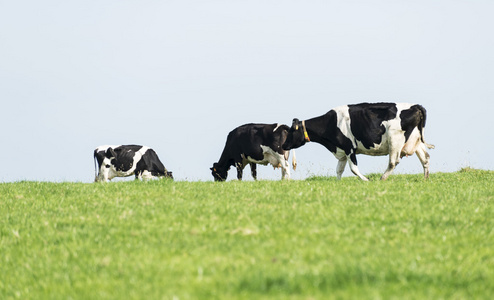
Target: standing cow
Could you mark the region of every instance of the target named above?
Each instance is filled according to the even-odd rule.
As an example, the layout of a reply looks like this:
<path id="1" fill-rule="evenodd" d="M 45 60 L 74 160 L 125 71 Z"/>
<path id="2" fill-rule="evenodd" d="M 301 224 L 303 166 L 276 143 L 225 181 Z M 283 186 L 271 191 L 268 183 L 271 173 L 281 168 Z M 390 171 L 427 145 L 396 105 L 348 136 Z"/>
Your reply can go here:
<path id="1" fill-rule="evenodd" d="M 399 162 L 400 158 L 416 153 L 423 166 L 425 179 L 429 177 L 429 161 L 430 157 L 425 148 L 434 149 L 433 145 L 427 144 L 424 139 L 424 129 L 426 121 L 426 109 L 419 104 L 395 103 L 360 103 L 362 104 L 340 106 L 331 110 L 324 115 L 304 121 L 294 120 L 282 149 L 289 150 L 302 146 L 307 142 L 311 141 L 321 144 L 334 154 L 338 160 L 337 169 L 337 177 L 340 179 L 348 161 L 352 172 L 364 181 L 369 180 L 358 171 L 356 154 L 363 154 L 377 156 L 389 155 L 389 166 L 380 179 L 385 180 L 391 173 Z"/>
<path id="2" fill-rule="evenodd" d="M 282 149 L 282 145 L 286 138 L 289 128 L 287 125 L 273 124 L 247 124 L 236 128 L 229 133 L 227 139 L 225 146 L 219 161 L 213 164 L 211 170 L 215 181 L 224 181 L 227 179 L 228 171 L 233 164 L 236 167 L 238 180 L 242 180 L 243 170 L 247 164 L 250 164 L 252 177 L 257 180 L 256 164 L 260 164 L 265 165 L 270 164 L 275 168 L 281 167 L 282 171 L 282 179 L 290 179 L 290 173 L 288 160 L 289 152 Z M 295 153 L 293 153 L 292 162 L 295 171 L 296 165 Z"/>
<path id="3" fill-rule="evenodd" d="M 137 145 L 131 145 L 109 146 L 107 145 L 98 147 L 94 150 L 95 168 L 97 163 L 99 172 L 96 175 L 95 182 L 105 181 L 110 180 L 115 177 L 126 177 L 134 175 L 136 179 L 149 179 L 157 177 L 164 177 L 173 179 L 172 172 L 168 172 L 159 159 L 155 151 L 149 147 Z"/>

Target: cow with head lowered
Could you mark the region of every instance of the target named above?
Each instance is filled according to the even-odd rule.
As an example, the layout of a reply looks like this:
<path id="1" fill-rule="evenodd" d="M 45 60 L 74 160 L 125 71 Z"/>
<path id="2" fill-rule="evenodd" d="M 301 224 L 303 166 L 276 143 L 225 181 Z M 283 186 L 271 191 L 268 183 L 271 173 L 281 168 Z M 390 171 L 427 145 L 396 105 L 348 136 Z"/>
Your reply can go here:
<path id="1" fill-rule="evenodd" d="M 285 141 L 289 128 L 287 125 L 273 124 L 246 124 L 236 128 L 229 133 L 227 139 L 224 149 L 218 162 L 214 163 L 212 168 L 210 168 L 215 181 L 226 181 L 230 166 L 235 166 L 237 171 L 237 179 L 242 181 L 243 170 L 248 163 L 250 165 L 252 177 L 257 181 L 257 175 L 256 164 L 260 164 L 265 165 L 270 164 L 275 168 L 281 167 L 282 173 L 282 179 L 290 179 L 290 173 L 288 160 L 289 152 L 282 149 L 282 146 Z M 296 165 L 295 153 L 293 153 L 292 162 L 294 170 Z"/>
<path id="2" fill-rule="evenodd" d="M 338 161 L 336 172 L 338 179 L 340 179 L 347 163 L 354 174 L 364 181 L 369 180 L 358 170 L 356 155 L 361 154 L 376 156 L 390 155 L 388 166 L 381 178 L 383 180 L 387 179 L 402 157 L 411 155 L 415 153 L 422 164 L 425 178 L 429 177 L 429 163 L 430 157 L 426 150 L 435 147 L 426 143 L 424 137 L 424 130 L 426 122 L 426 109 L 420 105 L 404 103 L 362 103 L 360 104 L 340 106 L 332 109 L 324 115 L 303 121 L 294 119 L 283 147 L 284 151 L 297 148 L 310 141 L 321 144 L 334 154 Z"/>
<path id="3" fill-rule="evenodd" d="M 155 151 L 149 147 L 137 145 L 129 145 L 111 146 L 107 145 L 98 147 L 94 151 L 95 169 L 97 164 L 97 170 L 95 178 L 95 182 L 105 182 L 116 177 L 126 177 L 134 175 L 136 179 L 150 179 L 158 177 L 173 178 L 172 173 L 166 169 L 159 159 Z"/>

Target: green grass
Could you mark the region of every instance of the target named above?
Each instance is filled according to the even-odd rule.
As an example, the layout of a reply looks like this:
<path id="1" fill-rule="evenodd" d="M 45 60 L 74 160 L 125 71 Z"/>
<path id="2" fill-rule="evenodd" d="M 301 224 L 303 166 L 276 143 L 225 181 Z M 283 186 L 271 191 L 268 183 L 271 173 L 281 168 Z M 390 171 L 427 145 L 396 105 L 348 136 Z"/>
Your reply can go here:
<path id="1" fill-rule="evenodd" d="M 433 173 L 429 181 L 424 181 L 421 175 L 393 175 L 385 183 L 378 180 L 380 174 L 371 175 L 371 182 L 363 182 L 354 177 L 338 181 L 334 178 L 312 177 L 305 181 L 211 182 L 134 181 L 102 184 L 26 182 L 0 184 L 0 299 L 490 299 L 494 293 L 494 172 L 468 169 L 453 173 Z"/>

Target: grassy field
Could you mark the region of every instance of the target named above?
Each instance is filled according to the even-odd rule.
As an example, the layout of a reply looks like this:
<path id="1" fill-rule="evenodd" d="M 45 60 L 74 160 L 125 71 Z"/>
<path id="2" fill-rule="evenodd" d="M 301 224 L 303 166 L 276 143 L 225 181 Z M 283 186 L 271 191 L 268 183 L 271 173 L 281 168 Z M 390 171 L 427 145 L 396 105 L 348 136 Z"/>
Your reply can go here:
<path id="1" fill-rule="evenodd" d="M 213 182 L 132 181 L 103 184 L 22 182 L 0 184 L 0 299 L 376 299 L 491 299 L 494 293 L 494 172 L 467 169 L 454 173 L 434 173 L 428 182 L 419 175 L 393 175 L 385 182 L 378 181 L 379 175 L 371 175 L 371 182 L 362 182 L 353 176 L 339 181 L 334 178 L 312 178 L 303 181 Z"/>

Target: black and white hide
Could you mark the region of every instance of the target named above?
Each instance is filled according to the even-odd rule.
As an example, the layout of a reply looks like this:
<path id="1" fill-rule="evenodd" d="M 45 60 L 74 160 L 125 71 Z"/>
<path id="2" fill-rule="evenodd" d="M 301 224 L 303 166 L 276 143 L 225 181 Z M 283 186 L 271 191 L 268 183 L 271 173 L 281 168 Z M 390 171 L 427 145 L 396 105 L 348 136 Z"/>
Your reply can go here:
<path id="1" fill-rule="evenodd" d="M 215 181 L 226 181 L 230 166 L 235 166 L 237 170 L 237 176 L 238 180 L 242 180 L 243 170 L 248 163 L 250 165 L 252 177 L 257 180 L 256 164 L 266 165 L 270 164 L 275 168 L 280 167 L 282 172 L 282 179 L 290 179 L 290 172 L 288 160 L 289 152 L 282 149 L 282 146 L 285 141 L 289 128 L 287 125 L 273 124 L 246 124 L 236 128 L 229 133 L 227 139 L 224 149 L 218 162 L 214 163 L 212 168 L 210 168 Z M 292 162 L 294 170 L 296 169 L 296 162 L 295 153 L 293 153 Z"/>
<path id="2" fill-rule="evenodd" d="M 347 163 L 354 174 L 363 180 L 369 180 L 358 170 L 356 155 L 361 154 L 376 156 L 390 155 L 388 167 L 380 179 L 387 179 L 402 157 L 416 154 L 423 166 L 425 179 L 429 177 L 429 163 L 430 157 L 426 150 L 435 147 L 426 143 L 424 137 L 424 130 L 426 122 L 426 109 L 420 105 L 404 103 L 363 103 L 354 105 L 345 105 L 332 109 L 324 115 L 303 121 L 294 119 L 283 146 L 284 150 L 295 149 L 310 141 L 321 144 L 334 154 L 338 161 L 337 168 L 337 177 L 340 179 Z"/>
<path id="3" fill-rule="evenodd" d="M 172 172 L 169 172 L 160 161 L 155 151 L 149 147 L 137 145 L 120 145 L 118 146 L 107 145 L 100 146 L 94 150 L 95 169 L 95 182 L 105 182 L 116 177 L 126 177 L 134 175 L 136 179 L 142 179 L 146 180 L 159 177 L 169 178 L 173 179 Z"/>

